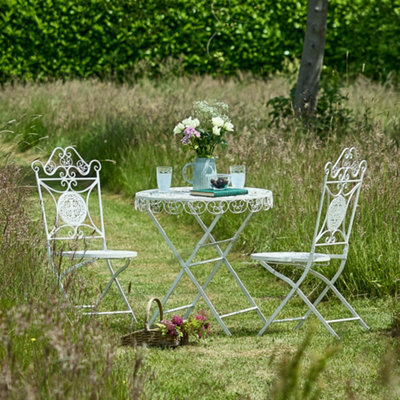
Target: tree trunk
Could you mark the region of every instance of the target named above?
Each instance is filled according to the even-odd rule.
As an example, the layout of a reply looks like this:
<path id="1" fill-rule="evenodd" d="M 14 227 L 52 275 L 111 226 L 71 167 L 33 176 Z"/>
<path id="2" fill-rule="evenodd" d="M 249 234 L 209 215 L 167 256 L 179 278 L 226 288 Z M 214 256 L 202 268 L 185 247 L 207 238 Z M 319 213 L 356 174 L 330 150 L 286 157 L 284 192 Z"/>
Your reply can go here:
<path id="1" fill-rule="evenodd" d="M 328 0 L 308 0 L 307 23 L 303 49 L 294 102 L 295 117 L 310 117 L 314 116 L 316 110 L 318 89 L 321 71 L 323 64 L 323 60 L 326 31 L 327 16 Z"/>

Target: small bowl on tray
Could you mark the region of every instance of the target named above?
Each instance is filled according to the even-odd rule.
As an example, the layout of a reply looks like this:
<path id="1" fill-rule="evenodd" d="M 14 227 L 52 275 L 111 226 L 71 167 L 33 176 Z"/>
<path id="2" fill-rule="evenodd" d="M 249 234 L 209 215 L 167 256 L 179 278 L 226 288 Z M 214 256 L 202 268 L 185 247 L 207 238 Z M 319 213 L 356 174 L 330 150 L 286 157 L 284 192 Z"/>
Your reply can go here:
<path id="1" fill-rule="evenodd" d="M 222 190 L 228 188 L 229 185 L 231 180 L 231 175 L 229 174 L 217 174 L 217 176 L 210 179 L 210 184 L 212 189 L 215 190 Z"/>

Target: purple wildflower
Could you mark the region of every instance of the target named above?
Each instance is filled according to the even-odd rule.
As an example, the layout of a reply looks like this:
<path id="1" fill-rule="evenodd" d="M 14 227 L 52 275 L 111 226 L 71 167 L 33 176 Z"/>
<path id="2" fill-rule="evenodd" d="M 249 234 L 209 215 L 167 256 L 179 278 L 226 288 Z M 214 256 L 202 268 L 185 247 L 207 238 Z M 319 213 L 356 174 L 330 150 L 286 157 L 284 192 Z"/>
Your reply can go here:
<path id="1" fill-rule="evenodd" d="M 199 132 L 193 127 L 189 126 L 184 130 L 184 134 L 190 138 L 190 137 L 195 136 L 198 138 L 200 138 L 200 132 Z"/>
<path id="2" fill-rule="evenodd" d="M 185 145 L 189 144 L 190 140 L 190 137 L 186 136 L 184 136 L 181 140 L 181 142 Z"/>
<path id="3" fill-rule="evenodd" d="M 183 320 L 180 316 L 174 315 L 172 319 L 172 323 L 180 327 L 182 326 L 183 322 Z"/>
<path id="4" fill-rule="evenodd" d="M 168 334 L 172 336 L 176 336 L 177 334 L 176 325 L 169 321 L 168 320 L 166 326 Z"/>
<path id="5" fill-rule="evenodd" d="M 195 317 L 195 319 L 202 321 L 206 321 L 206 319 L 207 319 L 205 315 L 197 314 Z"/>
<path id="6" fill-rule="evenodd" d="M 184 136 L 181 140 L 181 142 L 185 145 L 189 144 L 192 137 L 195 136 L 198 138 L 200 138 L 200 132 L 197 131 L 194 127 L 190 126 L 189 126 L 185 128 L 184 132 Z"/>

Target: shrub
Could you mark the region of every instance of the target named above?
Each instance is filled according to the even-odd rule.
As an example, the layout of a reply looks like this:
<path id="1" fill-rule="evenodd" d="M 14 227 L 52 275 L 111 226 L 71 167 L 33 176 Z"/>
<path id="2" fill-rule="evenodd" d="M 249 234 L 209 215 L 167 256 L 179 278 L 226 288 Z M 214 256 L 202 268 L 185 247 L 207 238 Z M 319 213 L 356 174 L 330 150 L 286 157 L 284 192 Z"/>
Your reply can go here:
<path id="1" fill-rule="evenodd" d="M 50 78 L 96 77 L 117 79 L 123 81 L 147 74 L 154 76 L 167 73 L 206 73 L 235 75 L 239 70 L 265 76 L 282 69 L 287 62 L 300 58 L 306 22 L 306 2 L 287 0 L 275 1 L 209 0 L 158 0 L 113 2 L 108 0 L 3 0 L 0 27 L 0 83 L 16 80 L 46 80 Z M 400 8 L 390 0 L 372 0 L 331 0 L 329 7 L 325 58 L 326 64 L 339 71 L 356 75 L 363 73 L 374 78 L 385 78 L 399 70 L 400 54 L 398 15 Z"/>
<path id="2" fill-rule="evenodd" d="M 268 113 L 271 119 L 270 126 L 280 127 L 289 130 L 293 128 L 293 124 L 300 127 L 300 131 L 304 133 L 312 132 L 321 138 L 325 138 L 334 135 L 340 136 L 346 135 L 353 126 L 355 121 L 353 111 L 345 105 L 348 101 L 348 96 L 343 93 L 343 86 L 337 75 L 333 74 L 321 80 L 315 117 L 311 118 L 304 117 L 294 121 L 294 113 L 293 106 L 296 86 L 291 88 L 289 97 L 281 96 L 270 99 L 267 103 Z"/>

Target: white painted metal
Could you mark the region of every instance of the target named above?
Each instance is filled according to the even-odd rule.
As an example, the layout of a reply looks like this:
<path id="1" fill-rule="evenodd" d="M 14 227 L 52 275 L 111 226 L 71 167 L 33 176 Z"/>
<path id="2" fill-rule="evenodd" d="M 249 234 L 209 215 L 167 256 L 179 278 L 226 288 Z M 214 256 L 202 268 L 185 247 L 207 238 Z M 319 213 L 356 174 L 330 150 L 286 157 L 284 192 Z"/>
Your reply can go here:
<path id="1" fill-rule="evenodd" d="M 362 319 L 334 285 L 344 269 L 349 249 L 349 241 L 361 187 L 367 165 L 365 160 L 359 162 L 354 147 L 344 149 L 335 164 L 328 162 L 324 169 L 325 173 L 313 240 L 311 245 L 311 249 L 309 253 L 294 252 L 253 253 L 250 258 L 258 261 L 270 272 L 287 283 L 291 288 L 288 294 L 273 313 L 259 333 L 260 336 L 273 323 L 300 320 L 296 328 L 300 328 L 310 314 L 314 313 L 326 328 L 333 336 L 339 337 L 329 324 L 336 322 L 358 321 L 365 330 L 369 329 Z M 333 320 L 326 320 L 316 308 L 330 289 L 335 294 L 348 311 L 352 314 L 352 318 L 344 318 Z M 308 305 L 308 310 L 304 316 L 297 318 L 275 319 L 294 294 L 298 295 Z M 324 288 L 316 300 L 312 303 L 299 287 L 310 273 L 324 283 Z M 296 282 L 283 274 L 276 266 L 280 264 L 291 265 L 304 270 L 301 276 Z M 322 268 L 317 271 L 315 267 L 324 263 L 328 263 L 335 259 L 339 260 L 339 265 L 333 277 L 328 278 L 321 272 Z M 326 253 L 317 253 L 316 249 L 326 251 Z"/>
<path id="2" fill-rule="evenodd" d="M 45 164 L 36 159 L 31 165 L 36 178 L 46 236 L 49 263 L 57 279 L 61 289 L 65 295 L 63 279 L 74 271 L 97 260 L 105 260 L 111 277 L 97 302 L 93 305 L 82 307 L 92 309 L 86 315 L 99 314 L 103 315 L 114 314 L 130 314 L 134 321 L 137 321 L 135 315 L 117 277 L 123 271 L 128 267 L 131 259 L 137 256 L 137 252 L 118 250 L 107 250 L 101 198 L 100 179 L 101 163 L 95 159 L 87 163 L 71 145 L 65 148 L 56 147 Z M 100 302 L 105 296 L 112 284 L 115 284 L 127 309 L 116 311 L 97 311 Z M 61 272 L 53 260 L 57 256 L 62 256 L 78 262 Z M 73 241 L 75 251 L 58 251 L 57 244 L 61 241 Z M 115 272 L 110 260 L 124 260 L 124 265 Z M 86 248 L 97 241 L 99 249 Z M 96 208 L 96 213 L 92 208 Z"/>
<path id="3" fill-rule="evenodd" d="M 256 212 L 267 210 L 273 206 L 273 201 L 272 192 L 265 189 L 251 188 L 247 188 L 248 194 L 244 195 L 213 198 L 214 197 L 199 197 L 190 195 L 191 188 L 185 187 L 175 187 L 166 193 L 162 193 L 155 189 L 138 192 L 135 197 L 135 205 L 136 209 L 146 213 L 149 208 L 154 215 L 163 212 L 170 214 L 179 214 L 183 212 L 195 215 L 201 215 L 205 213 L 216 215 L 228 212 L 239 214 L 247 211 Z"/>
<path id="4" fill-rule="evenodd" d="M 137 252 L 132 251 L 118 250 L 110 250 L 92 250 L 70 251 L 63 251 L 61 254 L 66 257 L 70 258 L 79 259 L 91 258 L 92 259 L 116 259 L 133 258 L 137 256 Z"/>
<path id="5" fill-rule="evenodd" d="M 222 318 L 239 314 L 249 311 L 256 311 L 265 324 L 266 319 L 227 259 L 229 252 L 254 213 L 270 209 L 273 205 L 272 191 L 254 188 L 247 188 L 249 193 L 245 195 L 214 198 L 190 196 L 190 188 L 172 188 L 169 193 L 160 193 L 156 190 L 148 190 L 136 193 L 135 200 L 135 208 L 148 214 L 175 256 L 181 266 L 180 272 L 162 300 L 164 306 L 185 273 L 197 288 L 197 294 L 193 302 L 188 305 L 163 311 L 167 313 L 182 309 L 187 309 L 184 317 L 187 318 L 199 300 L 203 299 L 222 328 L 227 335 L 231 334 Z M 188 259 L 184 261 L 164 230 L 155 215 L 162 212 L 170 214 L 177 214 L 185 212 L 193 216 L 204 232 Z M 223 315 L 219 314 L 205 292 L 208 285 L 223 264 L 225 265 L 244 295 L 253 307 Z M 229 213 L 249 213 L 246 217 L 232 238 L 217 241 L 211 233 L 223 215 Z M 217 263 L 202 285 L 198 281 L 191 271 L 191 267 L 199 268 L 200 265 L 213 262 Z M 212 246 L 216 251 L 219 257 L 197 262 L 192 262 L 200 249 L 207 246 Z M 207 226 L 200 216 L 206 212 L 214 216 L 212 222 Z M 224 251 L 219 247 L 220 243 L 228 243 Z M 151 319 L 151 323 L 156 319 L 157 313 Z"/>
<path id="6" fill-rule="evenodd" d="M 256 253 L 251 255 L 252 259 L 257 260 L 264 260 L 268 259 L 270 264 L 295 264 L 299 263 L 302 264 L 307 263 L 311 253 L 301 252 L 271 252 L 269 253 Z M 323 263 L 329 262 L 331 258 L 329 254 L 313 253 L 313 263 Z"/>

